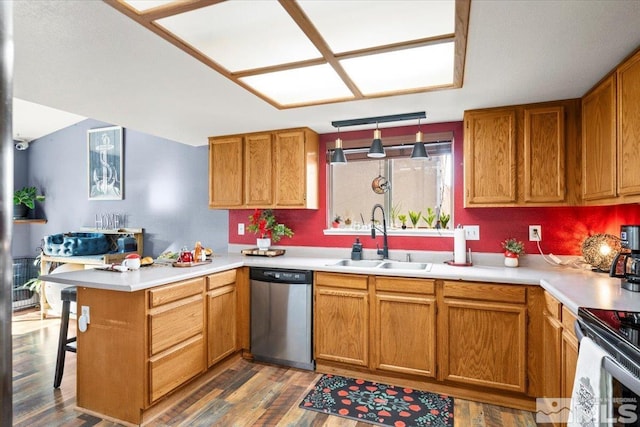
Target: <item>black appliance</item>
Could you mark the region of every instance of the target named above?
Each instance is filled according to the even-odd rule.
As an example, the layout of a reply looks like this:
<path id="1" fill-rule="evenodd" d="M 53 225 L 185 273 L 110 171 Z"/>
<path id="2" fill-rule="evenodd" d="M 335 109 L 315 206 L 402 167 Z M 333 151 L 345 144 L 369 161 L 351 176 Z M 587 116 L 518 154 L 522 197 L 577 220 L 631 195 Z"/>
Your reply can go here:
<path id="1" fill-rule="evenodd" d="M 621 413 L 629 413 L 629 407 L 636 416 L 632 419 L 623 417 L 613 425 L 640 426 L 640 420 L 637 416 L 640 402 L 640 312 L 605 310 L 579 307 L 575 328 L 578 339 L 587 336 L 608 353 L 611 357 L 605 357 L 603 361 L 603 368 L 612 375 L 614 408 Z M 619 405 L 627 405 L 622 410 Z"/>
<path id="2" fill-rule="evenodd" d="M 621 287 L 634 292 L 640 292 L 640 225 L 622 225 L 620 234 L 622 251 L 616 256 L 612 263 L 609 276 L 614 277 L 622 278 Z M 618 273 L 620 261 L 622 259 L 622 273 Z"/>

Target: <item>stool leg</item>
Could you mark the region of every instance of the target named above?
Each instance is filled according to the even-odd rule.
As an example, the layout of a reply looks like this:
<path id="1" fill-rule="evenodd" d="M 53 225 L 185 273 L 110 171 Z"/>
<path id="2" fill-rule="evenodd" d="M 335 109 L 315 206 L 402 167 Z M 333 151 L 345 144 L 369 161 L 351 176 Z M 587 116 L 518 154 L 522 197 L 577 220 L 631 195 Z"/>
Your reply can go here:
<path id="1" fill-rule="evenodd" d="M 60 331 L 56 366 L 54 382 L 54 388 L 59 388 L 63 376 L 65 359 L 68 328 L 70 312 L 70 301 L 63 301 Z"/>

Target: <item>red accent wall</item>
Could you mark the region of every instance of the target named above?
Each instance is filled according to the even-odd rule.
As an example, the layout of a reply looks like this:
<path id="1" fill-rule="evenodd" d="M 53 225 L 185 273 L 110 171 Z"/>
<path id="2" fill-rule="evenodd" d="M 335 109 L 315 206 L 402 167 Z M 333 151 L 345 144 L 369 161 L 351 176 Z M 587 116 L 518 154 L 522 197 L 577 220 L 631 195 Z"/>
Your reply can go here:
<path id="1" fill-rule="evenodd" d="M 579 255 L 581 242 L 591 234 L 604 233 L 618 235 L 621 224 L 640 224 L 640 204 L 596 207 L 555 207 L 541 208 L 525 207 L 503 208 L 463 208 L 463 122 L 449 122 L 421 126 L 424 133 L 452 131 L 454 135 L 454 213 L 452 225 L 480 225 L 480 240 L 466 242 L 473 252 L 501 252 L 500 242 L 509 236 L 524 241 L 526 253 L 538 253 L 536 242 L 528 242 L 528 225 L 542 225 L 542 238 L 541 247 L 544 252 L 559 255 Z M 326 144 L 336 139 L 337 133 L 320 135 L 320 208 L 316 210 L 276 210 L 277 219 L 291 228 L 295 234 L 291 239 L 285 238 L 278 243 L 287 246 L 351 247 L 355 236 L 325 236 L 322 231 L 327 225 L 327 183 Z M 396 249 L 442 251 L 453 251 L 453 238 L 389 236 L 389 248 Z M 248 223 L 248 217 L 254 210 L 229 210 L 229 242 L 237 244 L 255 244 L 255 235 L 249 232 L 242 236 L 237 234 L 237 223 Z M 383 137 L 416 133 L 416 126 L 382 129 Z M 371 137 L 372 130 L 340 133 L 343 140 Z M 376 248 L 376 242 L 368 236 L 360 236 L 364 248 Z M 365 220 L 370 215 L 366 211 Z M 381 246 L 381 237 L 377 238 Z"/>

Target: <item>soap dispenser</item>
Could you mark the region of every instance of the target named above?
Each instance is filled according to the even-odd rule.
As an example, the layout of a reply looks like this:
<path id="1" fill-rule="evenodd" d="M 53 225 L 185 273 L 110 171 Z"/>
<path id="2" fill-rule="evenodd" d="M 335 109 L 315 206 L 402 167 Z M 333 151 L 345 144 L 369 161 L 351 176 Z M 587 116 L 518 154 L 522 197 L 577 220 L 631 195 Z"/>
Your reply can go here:
<path id="1" fill-rule="evenodd" d="M 355 242 L 353 243 L 351 255 L 351 259 L 354 260 L 362 260 L 362 245 L 358 237 L 357 237 Z"/>

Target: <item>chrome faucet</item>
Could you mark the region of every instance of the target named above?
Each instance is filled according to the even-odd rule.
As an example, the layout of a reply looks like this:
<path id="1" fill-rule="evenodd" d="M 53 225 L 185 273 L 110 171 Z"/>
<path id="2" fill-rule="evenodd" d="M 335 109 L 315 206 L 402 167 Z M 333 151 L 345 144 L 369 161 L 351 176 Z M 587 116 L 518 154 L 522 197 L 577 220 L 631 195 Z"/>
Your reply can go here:
<path id="1" fill-rule="evenodd" d="M 371 215 L 371 235 L 372 239 L 376 239 L 376 230 L 377 228 L 375 224 L 375 212 L 378 207 L 382 212 L 382 218 L 383 230 L 377 229 L 383 232 L 383 249 L 381 250 L 377 244 L 377 254 L 382 256 L 384 260 L 389 258 L 389 251 L 388 244 L 386 223 L 385 214 L 383 206 L 379 204 L 374 204 Z"/>

